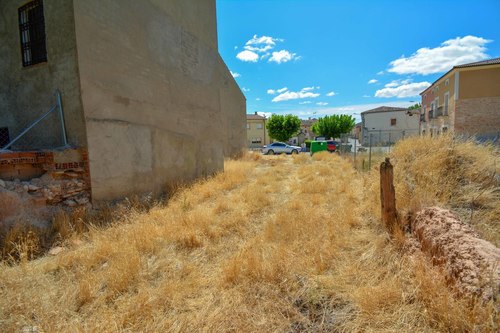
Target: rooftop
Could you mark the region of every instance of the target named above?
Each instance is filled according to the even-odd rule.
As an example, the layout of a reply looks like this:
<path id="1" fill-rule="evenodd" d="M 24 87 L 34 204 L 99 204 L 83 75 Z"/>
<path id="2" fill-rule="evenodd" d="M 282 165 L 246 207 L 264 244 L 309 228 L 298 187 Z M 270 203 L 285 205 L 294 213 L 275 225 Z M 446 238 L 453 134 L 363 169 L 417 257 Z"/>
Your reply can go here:
<path id="1" fill-rule="evenodd" d="M 266 117 L 258 115 L 259 114 L 247 114 L 246 117 L 247 115 L 247 120 L 265 120 L 266 118 Z"/>
<path id="2" fill-rule="evenodd" d="M 475 62 L 459 65 L 457 65 L 453 67 L 448 71 L 436 80 L 427 88 L 419 94 L 421 95 L 433 86 L 437 82 L 447 75 L 449 73 L 455 69 L 458 68 L 462 68 L 475 67 L 491 65 L 500 64 L 500 58 L 493 58 L 491 59 Z"/>
<path id="3" fill-rule="evenodd" d="M 482 61 L 470 63 L 455 66 L 452 68 L 461 68 L 479 66 L 496 64 L 500 64 L 500 58 L 492 58 L 494 59 L 490 59 Z"/>
<path id="4" fill-rule="evenodd" d="M 405 111 L 409 110 L 407 108 L 393 107 L 386 106 L 382 106 L 377 108 L 365 111 L 361 113 L 362 115 L 365 114 L 377 113 L 386 112 Z"/>

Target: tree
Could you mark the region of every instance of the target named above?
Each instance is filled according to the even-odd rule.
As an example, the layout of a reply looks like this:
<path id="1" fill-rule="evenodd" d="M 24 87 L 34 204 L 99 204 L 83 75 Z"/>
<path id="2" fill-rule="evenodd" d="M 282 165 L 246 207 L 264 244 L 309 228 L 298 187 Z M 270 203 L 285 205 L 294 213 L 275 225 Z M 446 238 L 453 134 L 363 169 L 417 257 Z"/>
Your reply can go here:
<path id="1" fill-rule="evenodd" d="M 409 107 L 408 109 L 412 110 L 421 108 L 421 104 L 420 103 L 416 103 L 416 104 Z"/>
<path id="2" fill-rule="evenodd" d="M 341 134 L 350 132 L 354 128 L 355 124 L 355 120 L 352 116 L 346 115 L 332 115 L 330 116 L 326 116 L 322 118 L 319 118 L 317 122 L 312 126 L 312 131 L 320 136 L 326 137 L 327 139 L 332 138 L 338 138 Z"/>
<path id="3" fill-rule="evenodd" d="M 266 126 L 270 137 L 276 140 L 284 142 L 288 141 L 291 137 L 295 135 L 299 132 L 301 123 L 300 119 L 296 116 L 289 114 L 285 115 L 281 115 L 273 114 L 268 120 Z"/>

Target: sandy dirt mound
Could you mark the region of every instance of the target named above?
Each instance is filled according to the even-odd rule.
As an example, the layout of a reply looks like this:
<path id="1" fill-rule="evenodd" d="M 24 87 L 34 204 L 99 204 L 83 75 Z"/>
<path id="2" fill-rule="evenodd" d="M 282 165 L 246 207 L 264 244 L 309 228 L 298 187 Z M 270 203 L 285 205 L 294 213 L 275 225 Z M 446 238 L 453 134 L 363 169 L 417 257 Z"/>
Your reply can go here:
<path id="1" fill-rule="evenodd" d="M 430 253 L 436 263 L 443 266 L 449 280 L 454 281 L 460 293 L 488 300 L 497 295 L 500 287 L 500 250 L 492 244 L 478 237 L 476 233 L 468 226 L 460 222 L 454 214 L 447 210 L 436 207 L 431 207 L 423 210 L 418 213 L 413 225 L 413 229 L 416 236 L 421 243 L 423 251 Z"/>

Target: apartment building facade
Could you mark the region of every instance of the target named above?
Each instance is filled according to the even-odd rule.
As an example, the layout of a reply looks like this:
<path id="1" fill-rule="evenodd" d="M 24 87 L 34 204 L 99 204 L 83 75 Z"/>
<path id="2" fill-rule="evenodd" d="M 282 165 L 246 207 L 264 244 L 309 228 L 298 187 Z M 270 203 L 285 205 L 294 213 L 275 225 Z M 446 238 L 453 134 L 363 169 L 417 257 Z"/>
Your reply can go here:
<path id="1" fill-rule="evenodd" d="M 451 131 L 455 134 L 468 137 L 473 136 L 480 139 L 492 139 L 499 136 L 500 128 L 500 57 L 483 61 L 455 66 L 437 80 L 429 87 L 421 93 L 422 109 L 420 117 L 421 124 L 420 129 L 420 134 L 433 136 Z"/>
<path id="2" fill-rule="evenodd" d="M 271 140 L 267 131 L 266 126 L 267 118 L 264 116 L 258 115 L 256 111 L 254 114 L 247 114 L 247 122 L 246 126 L 247 132 L 247 147 L 251 149 L 255 149 L 260 148 L 264 145 L 271 143 Z"/>

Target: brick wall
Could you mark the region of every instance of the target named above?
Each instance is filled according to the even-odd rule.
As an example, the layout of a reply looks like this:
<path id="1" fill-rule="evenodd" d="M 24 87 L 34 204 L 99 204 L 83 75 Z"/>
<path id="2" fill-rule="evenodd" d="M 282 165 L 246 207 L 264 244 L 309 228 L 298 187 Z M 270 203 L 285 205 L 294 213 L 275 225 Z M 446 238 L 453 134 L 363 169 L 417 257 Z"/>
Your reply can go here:
<path id="1" fill-rule="evenodd" d="M 454 130 L 455 134 L 464 135 L 468 136 L 473 135 L 481 137 L 495 137 L 500 131 L 500 97 L 486 97 L 484 98 L 478 98 L 466 99 L 457 101 L 455 113 L 455 122 Z"/>

